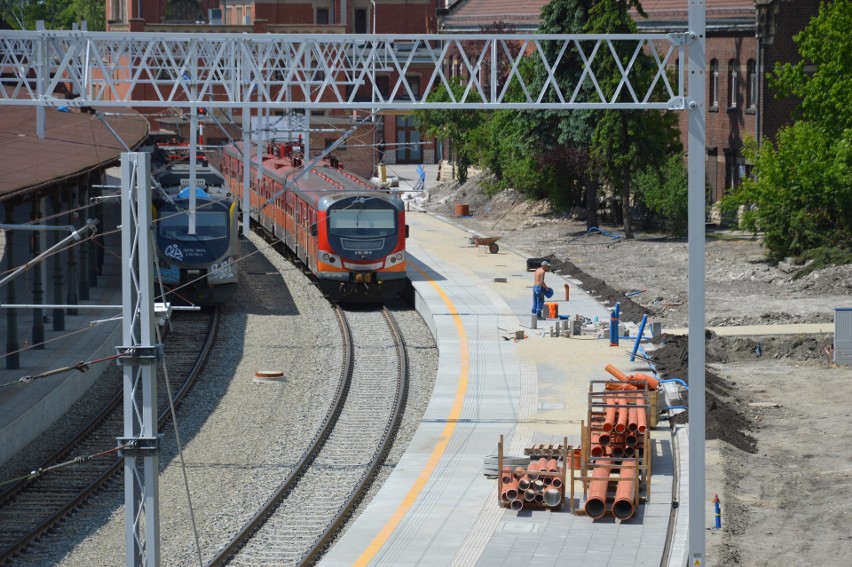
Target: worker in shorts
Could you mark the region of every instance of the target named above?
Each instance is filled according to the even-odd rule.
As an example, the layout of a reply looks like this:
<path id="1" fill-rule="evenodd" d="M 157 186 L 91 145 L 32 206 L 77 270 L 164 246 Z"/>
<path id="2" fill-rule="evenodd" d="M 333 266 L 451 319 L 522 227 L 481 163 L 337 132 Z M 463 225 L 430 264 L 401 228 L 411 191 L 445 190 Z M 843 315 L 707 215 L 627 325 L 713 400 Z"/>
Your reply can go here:
<path id="1" fill-rule="evenodd" d="M 550 271 L 551 264 L 546 260 L 541 262 L 540 266 L 534 273 L 533 302 L 532 313 L 537 315 L 538 319 L 547 319 L 543 314 L 543 310 L 545 301 L 545 295 L 550 289 L 545 283 L 545 273 Z"/>

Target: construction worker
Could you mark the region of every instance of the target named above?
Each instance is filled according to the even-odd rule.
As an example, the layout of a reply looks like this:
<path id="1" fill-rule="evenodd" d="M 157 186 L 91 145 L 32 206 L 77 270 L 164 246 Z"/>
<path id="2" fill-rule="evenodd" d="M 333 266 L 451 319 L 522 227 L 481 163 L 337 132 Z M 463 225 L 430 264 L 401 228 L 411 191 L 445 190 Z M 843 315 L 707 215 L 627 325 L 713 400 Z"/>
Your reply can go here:
<path id="1" fill-rule="evenodd" d="M 532 313 L 538 316 L 536 317 L 542 320 L 547 318 L 543 314 L 545 295 L 550 289 L 545 283 L 545 273 L 550 271 L 551 264 L 546 260 L 541 262 L 540 267 L 534 271 L 533 302 Z"/>

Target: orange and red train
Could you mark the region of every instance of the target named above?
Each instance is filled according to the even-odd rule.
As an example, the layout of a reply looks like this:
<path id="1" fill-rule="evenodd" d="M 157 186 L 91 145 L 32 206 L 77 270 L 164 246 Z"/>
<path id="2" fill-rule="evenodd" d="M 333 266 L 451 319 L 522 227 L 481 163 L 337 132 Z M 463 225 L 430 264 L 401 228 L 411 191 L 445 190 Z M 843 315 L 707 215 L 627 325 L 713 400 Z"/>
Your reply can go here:
<path id="1" fill-rule="evenodd" d="M 275 142 L 266 144 L 260 179 L 256 172 L 257 157 L 252 156 L 249 204 L 252 224 L 284 244 L 289 251 L 304 264 L 315 277 L 321 290 L 332 300 L 340 302 L 381 302 L 406 292 L 410 285 L 407 275 L 406 239 L 408 235 L 404 203 L 398 193 L 379 189 L 366 180 L 343 170 L 334 158 L 315 164 L 307 174 L 300 176 L 305 165 L 300 144 Z M 231 191 L 243 203 L 243 162 L 241 143 L 224 149 L 221 169 Z"/>

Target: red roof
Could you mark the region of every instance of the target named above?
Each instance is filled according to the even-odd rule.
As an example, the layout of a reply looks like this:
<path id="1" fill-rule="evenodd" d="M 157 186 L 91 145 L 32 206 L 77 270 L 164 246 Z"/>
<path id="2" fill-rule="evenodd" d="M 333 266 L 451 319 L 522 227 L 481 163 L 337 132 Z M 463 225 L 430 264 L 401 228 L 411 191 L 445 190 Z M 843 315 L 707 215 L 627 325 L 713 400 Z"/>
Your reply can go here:
<path id="1" fill-rule="evenodd" d="M 29 106 L 14 106 L 0 104 L 0 161 L 3 173 L 0 177 L 0 200 L 24 194 L 40 187 L 49 185 L 58 180 L 75 176 L 116 161 L 125 149 L 100 120 L 91 114 L 83 114 L 78 111 L 61 112 L 54 108 L 46 109 L 46 134 L 44 139 L 39 139 L 36 130 L 36 108 Z M 122 110 L 119 115 L 112 115 L 105 117 L 109 124 L 131 149 L 138 147 L 147 137 L 148 121 L 133 110 Z"/>
<path id="2" fill-rule="evenodd" d="M 538 24 L 542 7 L 547 4 L 549 0 L 462 0 L 452 6 L 448 15 L 444 18 L 442 26 L 448 29 L 459 28 L 467 29 L 490 25 L 499 21 L 514 24 L 518 27 L 534 27 Z M 706 17 L 708 21 L 717 20 L 753 18 L 755 11 L 754 0 L 706 0 Z M 649 20 L 659 21 L 687 20 L 689 0 L 643 0 L 641 4 Z"/>

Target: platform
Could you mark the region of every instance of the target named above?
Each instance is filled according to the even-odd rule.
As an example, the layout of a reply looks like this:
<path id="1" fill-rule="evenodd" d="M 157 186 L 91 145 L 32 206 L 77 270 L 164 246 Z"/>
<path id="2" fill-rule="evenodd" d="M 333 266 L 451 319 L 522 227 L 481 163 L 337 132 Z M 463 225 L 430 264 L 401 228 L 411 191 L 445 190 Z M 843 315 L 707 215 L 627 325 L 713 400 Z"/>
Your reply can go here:
<path id="1" fill-rule="evenodd" d="M 32 348 L 31 336 L 33 309 L 18 309 L 18 346 L 19 369 L 7 369 L 5 357 L 0 364 L 0 465 L 44 431 L 73 405 L 100 376 L 108 366 L 109 362 L 88 365 L 84 371 L 70 370 L 26 383 L 21 382 L 23 378 L 113 356 L 122 339 L 121 311 L 122 267 L 119 255 L 121 236 L 115 229 L 114 223 L 104 230 L 107 245 L 101 272 L 97 277 L 97 285 L 89 288 L 88 299 L 78 301 L 76 311 L 64 310 L 64 330 L 53 330 L 54 309 L 44 309 L 44 342 L 41 349 Z M 24 274 L 16 281 L 18 304 L 33 303 L 26 290 L 32 290 L 31 274 Z M 16 237 L 16 259 L 29 258 L 28 237 Z M 0 309 L 0 337 L 4 355 L 7 336 L 6 316 L 5 309 Z M 100 306 L 116 306 L 107 309 Z"/>
<path id="2" fill-rule="evenodd" d="M 365 565 L 491 566 L 528 565 L 627 566 L 666 564 L 667 537 L 673 524 L 672 501 L 675 487 L 672 433 L 665 422 L 652 431 L 653 470 L 650 501 L 639 506 L 633 519 L 621 523 L 608 516 L 598 521 L 570 512 L 567 500 L 560 510 L 511 510 L 497 504 L 497 481 L 484 475 L 484 459 L 497 454 L 497 443 L 502 434 L 507 455 L 522 456 L 525 448 L 540 443 L 579 445 L 582 420 L 587 417 L 589 381 L 610 379 L 604 368 L 611 363 L 626 373 L 649 370 L 644 364 L 628 362 L 628 344 L 611 347 L 607 336 L 551 337 L 550 330 L 555 320 L 532 322 L 532 273 L 526 270 L 526 253 L 501 247 L 498 254 L 479 254 L 469 244 L 470 234 L 445 219 L 410 208 L 407 218 L 411 234 L 407 247 L 417 307 L 431 328 L 441 354 L 433 398 L 405 455 L 371 503 L 319 564 L 324 566 Z M 566 281 L 571 287 L 570 301 L 558 301 L 560 315 L 580 314 L 608 321 L 611 311 L 580 289 L 577 282 L 556 273 L 547 273 L 545 282 L 557 291 L 551 301 L 557 300 Z M 581 509 L 582 486 L 578 481 L 574 505 Z M 520 330 L 525 338 L 514 341 Z"/>

